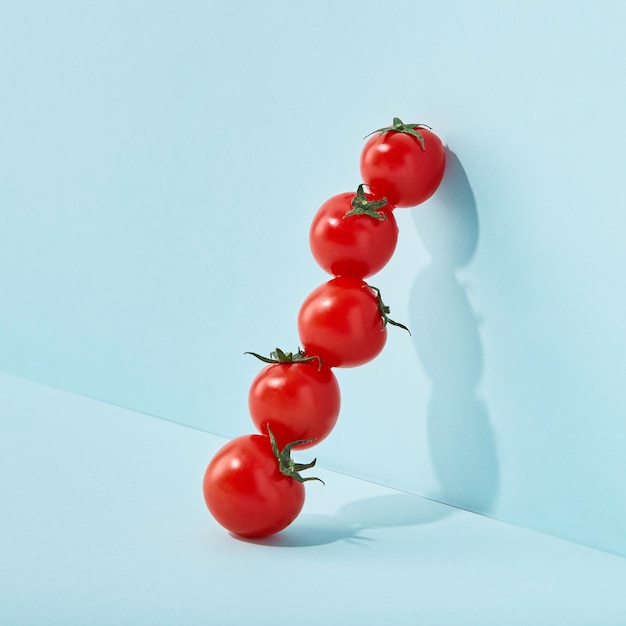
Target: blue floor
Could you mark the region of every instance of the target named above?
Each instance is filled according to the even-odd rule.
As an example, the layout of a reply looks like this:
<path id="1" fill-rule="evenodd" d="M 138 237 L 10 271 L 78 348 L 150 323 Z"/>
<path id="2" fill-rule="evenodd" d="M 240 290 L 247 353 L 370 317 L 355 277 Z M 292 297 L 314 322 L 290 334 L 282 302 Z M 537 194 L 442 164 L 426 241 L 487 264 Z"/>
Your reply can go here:
<path id="1" fill-rule="evenodd" d="M 225 440 L 182 426 L 0 373 L 0 623 L 4 625 L 213 625 L 294 623 L 298 626 L 349 623 L 362 625 L 405 624 L 424 626 L 622 626 L 626 625 L 626 559 L 597 551 L 320 468 L 317 473 L 327 484 L 308 483 L 305 510 L 291 527 L 270 539 L 252 542 L 233 538 L 212 520 L 201 497 L 201 481 L 205 466 Z"/>

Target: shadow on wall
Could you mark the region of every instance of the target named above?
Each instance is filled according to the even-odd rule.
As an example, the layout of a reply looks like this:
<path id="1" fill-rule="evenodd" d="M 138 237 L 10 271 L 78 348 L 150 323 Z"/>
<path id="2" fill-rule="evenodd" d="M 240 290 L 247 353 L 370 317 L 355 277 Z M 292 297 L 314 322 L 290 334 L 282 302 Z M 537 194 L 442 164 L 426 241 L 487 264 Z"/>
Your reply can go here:
<path id="1" fill-rule="evenodd" d="M 479 224 L 475 199 L 465 172 L 457 156 L 452 151 L 446 150 L 446 173 L 436 196 L 426 207 L 412 210 L 420 238 L 431 257 L 431 263 L 418 274 L 412 288 L 410 303 L 410 326 L 418 355 L 432 383 L 432 394 L 428 404 L 427 423 L 428 442 L 434 470 L 439 483 L 439 493 L 429 494 L 433 498 L 465 509 L 488 514 L 495 503 L 499 482 L 498 458 L 487 406 L 476 391 L 483 371 L 483 357 L 477 318 L 469 302 L 465 288 L 455 274 L 473 258 L 479 239 Z"/>

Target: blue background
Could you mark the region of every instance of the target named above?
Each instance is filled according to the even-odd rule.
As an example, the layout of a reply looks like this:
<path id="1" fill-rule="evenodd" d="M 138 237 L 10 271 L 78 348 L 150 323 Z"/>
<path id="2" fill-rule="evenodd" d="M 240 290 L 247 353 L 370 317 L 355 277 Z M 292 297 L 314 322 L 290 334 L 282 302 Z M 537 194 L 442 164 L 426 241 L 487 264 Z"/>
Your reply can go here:
<path id="1" fill-rule="evenodd" d="M 303 298 L 326 277 L 314 263 L 307 246 L 308 226 L 315 211 L 326 198 L 359 185 L 358 159 L 364 135 L 398 117 L 431 125 L 448 146 L 448 172 L 437 195 L 418 209 L 397 210 L 401 240 L 391 264 L 370 281 L 380 288 L 395 317 L 414 333 L 392 332 L 383 355 L 365 367 L 337 372 L 343 395 L 342 415 L 334 434 L 316 449 L 321 465 L 626 556 L 626 397 L 622 390 L 625 369 L 623 161 L 626 97 L 623 64 L 626 5 L 616 2 L 393 2 L 176 2 L 19 2 L 0 5 L 0 368 L 20 376 L 226 436 L 252 431 L 246 405 L 247 388 L 260 365 L 242 352 L 297 348 L 296 315 Z"/>

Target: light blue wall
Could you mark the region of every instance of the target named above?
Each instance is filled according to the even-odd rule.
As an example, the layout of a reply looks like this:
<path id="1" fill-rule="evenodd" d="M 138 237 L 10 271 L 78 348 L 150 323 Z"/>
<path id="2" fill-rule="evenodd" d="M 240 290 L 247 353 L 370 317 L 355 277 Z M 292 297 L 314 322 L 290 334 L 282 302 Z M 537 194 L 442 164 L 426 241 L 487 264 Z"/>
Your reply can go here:
<path id="1" fill-rule="evenodd" d="M 338 372 L 344 405 L 335 433 L 316 449 L 321 464 L 626 556 L 626 375 L 624 166 L 626 87 L 623 68 L 626 3 L 610 2 L 391 1 L 387 2 L 1 2 L 0 8 L 0 369 L 230 437 L 252 430 L 246 407 L 247 389 L 259 366 L 242 352 L 297 348 L 296 313 L 303 298 L 326 277 L 315 265 L 307 246 L 308 224 L 318 206 L 331 195 L 356 188 L 362 136 L 397 117 L 431 125 L 449 147 L 448 169 L 440 191 L 425 206 L 397 212 L 401 230 L 399 247 L 389 266 L 370 281 L 380 288 L 396 319 L 409 323 L 413 335 L 392 331 L 384 354 L 366 367 Z"/>

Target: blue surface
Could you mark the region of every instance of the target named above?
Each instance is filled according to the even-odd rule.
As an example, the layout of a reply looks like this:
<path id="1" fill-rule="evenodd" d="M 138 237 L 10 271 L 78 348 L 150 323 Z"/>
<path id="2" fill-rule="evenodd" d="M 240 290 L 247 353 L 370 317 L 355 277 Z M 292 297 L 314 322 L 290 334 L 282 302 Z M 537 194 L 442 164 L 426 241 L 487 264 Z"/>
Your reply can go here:
<path id="1" fill-rule="evenodd" d="M 337 430 L 318 450 L 319 459 L 331 468 L 626 556 L 626 396 L 622 393 L 626 343 L 622 191 L 626 98 L 623 65 L 626 4 L 616 1 L 497 3 L 491 0 L 422 2 L 259 2 L 34 2 L 0 3 L 0 370 L 230 437 L 250 431 L 245 396 L 259 365 L 241 353 L 297 348 L 295 316 L 304 297 L 325 278 L 307 250 L 308 225 L 317 207 L 331 195 L 356 188 L 362 136 L 397 117 L 430 124 L 449 146 L 449 167 L 440 191 L 423 207 L 398 213 L 400 244 L 391 264 L 373 279 L 398 320 L 407 322 L 414 334 L 392 333 L 384 353 L 370 366 L 339 373 L 344 402 Z"/>
<path id="2" fill-rule="evenodd" d="M 0 395 L 3 399 L 0 435 L 0 623 L 10 625 L 125 624 L 182 625 L 255 623 L 264 626 L 285 618 L 304 625 L 350 622 L 370 626 L 390 622 L 439 626 L 552 626 L 556 624 L 622 626 L 626 621 L 626 560 L 611 555 L 320 468 L 326 485 L 308 483 L 305 510 L 292 526 L 277 536 L 253 543 L 235 539 L 212 520 L 201 498 L 201 477 L 207 462 L 225 440 L 193 429 L 0 374 Z"/>

